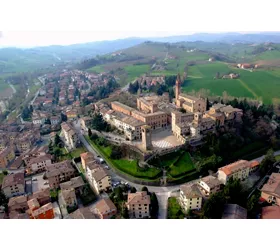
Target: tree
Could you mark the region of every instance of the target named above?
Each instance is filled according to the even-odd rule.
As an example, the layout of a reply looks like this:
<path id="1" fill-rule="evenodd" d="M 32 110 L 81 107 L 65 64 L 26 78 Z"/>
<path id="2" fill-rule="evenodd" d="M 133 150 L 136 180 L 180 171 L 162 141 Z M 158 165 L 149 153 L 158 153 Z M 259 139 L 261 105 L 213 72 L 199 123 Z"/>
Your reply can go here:
<path id="1" fill-rule="evenodd" d="M 105 121 L 100 113 L 93 115 L 92 123 L 92 127 L 94 130 L 101 131 L 108 131 L 109 127 L 109 124 Z"/>
<path id="2" fill-rule="evenodd" d="M 88 130 L 88 135 L 91 140 L 92 138 L 92 132 L 90 128 Z"/>
<path id="3" fill-rule="evenodd" d="M 55 148 L 53 152 L 55 159 L 57 159 L 61 154 L 61 149 L 59 148 Z"/>
<path id="4" fill-rule="evenodd" d="M 137 191 L 135 187 L 132 187 L 130 192 L 132 193 L 136 193 Z"/>
<path id="5" fill-rule="evenodd" d="M 202 210 L 202 218 L 211 219 L 220 219 L 222 216 L 225 203 L 226 201 L 222 191 L 211 195 L 210 196 L 208 200 L 204 203 Z"/>
<path id="6" fill-rule="evenodd" d="M 265 175 L 268 171 L 273 165 L 276 161 L 274 154 L 274 151 L 271 149 L 267 151 L 266 155 L 262 161 L 261 160 L 260 169 L 262 175 Z"/>
<path id="7" fill-rule="evenodd" d="M 61 147 L 62 146 L 62 142 L 58 134 L 56 134 L 55 137 L 54 141 L 54 145 L 57 147 Z"/>
<path id="8" fill-rule="evenodd" d="M 113 146 L 110 156 L 112 159 L 120 159 L 122 156 L 122 152 L 121 148 L 117 146 Z"/>
<path id="9" fill-rule="evenodd" d="M 8 175 L 8 171 L 7 170 L 3 170 L 2 172 L 5 176 Z"/>
<path id="10" fill-rule="evenodd" d="M 8 208 L 8 200 L 9 200 L 1 190 L 0 192 L 0 206 L 3 206 L 4 207 L 6 212 L 7 212 Z"/>
<path id="11" fill-rule="evenodd" d="M 128 208 L 125 206 L 122 212 L 122 217 L 125 219 L 129 219 L 129 215 Z"/>
<path id="12" fill-rule="evenodd" d="M 181 107 L 179 110 L 180 112 L 185 113 L 186 113 L 186 110 L 185 109 Z"/>
<path id="13" fill-rule="evenodd" d="M 145 186 L 143 186 L 141 190 L 142 191 L 146 191 L 148 193 L 149 192 L 147 187 Z"/>
<path id="14" fill-rule="evenodd" d="M 151 218 L 156 219 L 158 216 L 158 210 L 159 208 L 158 201 L 157 197 L 155 193 L 152 193 L 151 196 Z M 144 188 L 143 186 L 142 190 L 143 192 L 143 188 Z"/>
<path id="15" fill-rule="evenodd" d="M 67 116 L 65 114 L 61 113 L 61 120 L 62 122 L 66 122 L 67 120 Z"/>
<path id="16" fill-rule="evenodd" d="M 51 122 L 49 118 L 48 118 L 45 120 L 45 124 L 47 124 L 51 125 Z"/>

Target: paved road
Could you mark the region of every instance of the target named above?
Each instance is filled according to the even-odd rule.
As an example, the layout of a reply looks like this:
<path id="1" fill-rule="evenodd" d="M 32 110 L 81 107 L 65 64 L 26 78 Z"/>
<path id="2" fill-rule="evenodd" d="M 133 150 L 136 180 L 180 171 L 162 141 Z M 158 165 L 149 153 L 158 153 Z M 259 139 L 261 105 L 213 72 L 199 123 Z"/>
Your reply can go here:
<path id="1" fill-rule="evenodd" d="M 159 214 L 158 218 L 161 219 L 165 219 L 167 216 L 167 205 L 168 199 L 171 195 L 171 193 L 179 189 L 181 185 L 175 185 L 173 186 L 164 187 L 160 186 L 156 187 L 154 186 L 147 186 L 150 192 L 155 192 L 158 198 L 159 208 Z M 78 134 L 80 140 L 84 145 L 90 153 L 91 152 L 96 158 L 98 154 L 91 146 L 86 140 L 81 132 L 80 122 L 78 121 L 79 122 L 75 122 L 74 126 Z M 111 175 L 113 181 L 116 180 L 127 182 L 130 186 L 134 186 L 137 190 L 142 190 L 140 189 L 144 186 L 129 181 L 120 176 L 119 176 L 112 170 L 112 166 L 111 165 L 107 163 L 111 168 L 108 173 Z M 197 182 L 199 180 L 198 179 L 185 183 L 185 185 L 191 185 Z M 255 160 L 260 161 L 266 156 L 261 156 L 263 157 L 256 158 Z M 280 154 L 280 150 L 276 152 L 275 151 L 275 156 Z"/>

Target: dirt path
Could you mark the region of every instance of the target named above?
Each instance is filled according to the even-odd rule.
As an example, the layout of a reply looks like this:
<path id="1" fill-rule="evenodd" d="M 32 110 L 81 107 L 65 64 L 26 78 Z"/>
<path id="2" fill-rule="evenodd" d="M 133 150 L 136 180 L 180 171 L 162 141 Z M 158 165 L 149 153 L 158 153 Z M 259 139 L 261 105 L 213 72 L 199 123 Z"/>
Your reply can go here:
<path id="1" fill-rule="evenodd" d="M 257 99 L 259 99 L 259 97 L 246 83 L 240 79 L 237 80 L 242 84 L 242 86 L 246 89 Z"/>

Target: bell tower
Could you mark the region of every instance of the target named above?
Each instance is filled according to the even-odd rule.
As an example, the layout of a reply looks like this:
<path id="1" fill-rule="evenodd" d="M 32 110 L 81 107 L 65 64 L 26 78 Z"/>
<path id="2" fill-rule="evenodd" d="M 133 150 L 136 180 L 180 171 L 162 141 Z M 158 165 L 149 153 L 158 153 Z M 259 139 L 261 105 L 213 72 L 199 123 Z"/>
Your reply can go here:
<path id="1" fill-rule="evenodd" d="M 180 75 L 178 72 L 176 82 L 175 96 L 176 102 L 179 98 L 180 92 L 181 82 Z"/>
<path id="2" fill-rule="evenodd" d="M 152 145 L 151 130 L 150 126 L 145 125 L 141 127 L 142 137 L 142 145 L 145 151 L 151 150 L 152 149 Z"/>

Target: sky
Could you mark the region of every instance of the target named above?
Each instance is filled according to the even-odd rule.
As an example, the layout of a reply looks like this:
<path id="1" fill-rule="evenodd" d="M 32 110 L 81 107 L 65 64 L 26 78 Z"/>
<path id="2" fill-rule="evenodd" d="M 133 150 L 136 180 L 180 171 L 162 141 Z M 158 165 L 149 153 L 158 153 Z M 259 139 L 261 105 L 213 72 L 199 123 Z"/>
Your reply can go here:
<path id="1" fill-rule="evenodd" d="M 237 0 L 233 1 L 217 0 L 198 0 L 194 1 L 184 0 L 174 0 L 170 1 L 160 0 L 82 0 L 23 0 L 1 0 L 0 19 L 0 46 L 12 46 L 27 47 L 59 44 L 63 45 L 95 41 L 108 40 L 130 37 L 152 37 L 191 34 L 202 32 L 214 33 L 219 32 L 236 32 L 279 31 L 279 23 L 278 16 L 279 4 L 277 0 L 267 0 L 261 4 L 251 0 Z"/>

